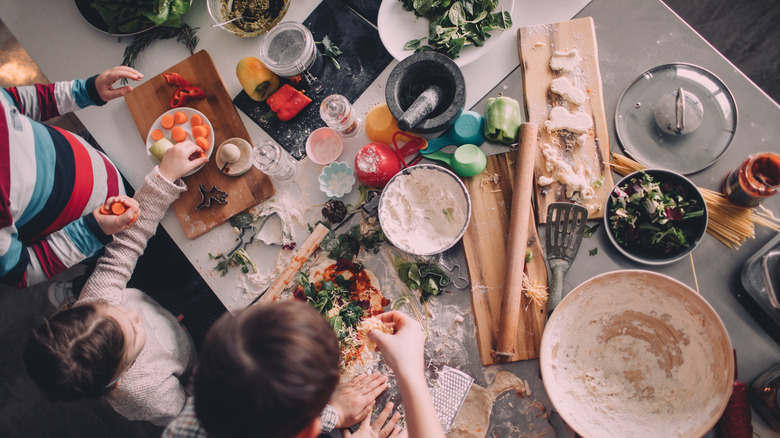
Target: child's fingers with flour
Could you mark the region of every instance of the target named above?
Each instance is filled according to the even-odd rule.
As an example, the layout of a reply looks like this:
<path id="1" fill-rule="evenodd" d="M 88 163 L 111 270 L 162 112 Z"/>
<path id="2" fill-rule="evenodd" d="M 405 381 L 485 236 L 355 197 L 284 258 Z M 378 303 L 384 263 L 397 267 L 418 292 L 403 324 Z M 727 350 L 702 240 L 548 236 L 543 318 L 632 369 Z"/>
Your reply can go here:
<path id="1" fill-rule="evenodd" d="M 425 337 L 417 321 L 404 313 L 396 311 L 381 313 L 382 322 L 396 330 L 394 334 L 383 333 L 378 330 L 373 330 L 368 333 L 369 338 L 376 343 L 387 365 L 395 372 L 400 374 L 408 370 L 423 369 L 423 352 Z"/>

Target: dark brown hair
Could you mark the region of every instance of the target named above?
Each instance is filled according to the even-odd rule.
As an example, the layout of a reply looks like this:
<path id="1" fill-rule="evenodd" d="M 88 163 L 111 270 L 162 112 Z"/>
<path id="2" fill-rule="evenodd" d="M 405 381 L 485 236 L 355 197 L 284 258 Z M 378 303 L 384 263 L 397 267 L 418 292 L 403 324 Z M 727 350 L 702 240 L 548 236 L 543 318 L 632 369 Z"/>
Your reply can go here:
<path id="1" fill-rule="evenodd" d="M 98 398 L 108 391 L 107 385 L 113 380 L 123 358 L 125 340 L 123 331 L 116 321 L 99 313 L 98 306 L 106 304 L 96 303 L 73 306 L 57 312 L 33 331 L 23 355 L 29 375 L 50 397 L 67 401 L 84 398 Z"/>
<path id="2" fill-rule="evenodd" d="M 204 343 L 194 379 L 196 414 L 204 428 L 216 438 L 229 437 L 241 438 L 248 437 L 288 438 L 297 434 L 318 417 L 333 393 L 339 378 L 339 348 L 336 336 L 328 322 L 309 305 L 301 302 L 279 302 L 250 307 L 233 316 L 223 315 L 210 330 Z"/>

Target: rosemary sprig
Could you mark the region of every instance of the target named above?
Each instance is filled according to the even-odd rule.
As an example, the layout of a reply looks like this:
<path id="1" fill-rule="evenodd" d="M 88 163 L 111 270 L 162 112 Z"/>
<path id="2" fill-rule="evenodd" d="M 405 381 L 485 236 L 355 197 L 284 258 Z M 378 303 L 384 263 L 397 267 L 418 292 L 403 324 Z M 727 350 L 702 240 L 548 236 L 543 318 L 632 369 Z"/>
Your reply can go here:
<path id="1" fill-rule="evenodd" d="M 192 55 L 199 40 L 196 34 L 197 27 L 193 28 L 183 22 L 180 27 L 155 27 L 137 36 L 125 49 L 122 64 L 134 68 L 139 54 L 154 41 L 175 38 L 186 46 Z M 123 79 L 123 84 L 127 81 Z"/>

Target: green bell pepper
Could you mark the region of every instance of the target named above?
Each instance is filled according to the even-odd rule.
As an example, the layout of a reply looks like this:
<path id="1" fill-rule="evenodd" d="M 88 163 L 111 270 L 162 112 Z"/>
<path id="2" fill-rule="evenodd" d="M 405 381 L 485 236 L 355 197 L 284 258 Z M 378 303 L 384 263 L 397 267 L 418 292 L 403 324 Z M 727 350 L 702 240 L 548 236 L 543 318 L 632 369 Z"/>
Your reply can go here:
<path id="1" fill-rule="evenodd" d="M 520 105 L 518 101 L 512 98 L 502 95 L 496 98 L 489 98 L 486 105 L 485 114 L 484 134 L 487 139 L 494 142 L 509 144 L 515 143 L 517 140 L 522 119 Z"/>

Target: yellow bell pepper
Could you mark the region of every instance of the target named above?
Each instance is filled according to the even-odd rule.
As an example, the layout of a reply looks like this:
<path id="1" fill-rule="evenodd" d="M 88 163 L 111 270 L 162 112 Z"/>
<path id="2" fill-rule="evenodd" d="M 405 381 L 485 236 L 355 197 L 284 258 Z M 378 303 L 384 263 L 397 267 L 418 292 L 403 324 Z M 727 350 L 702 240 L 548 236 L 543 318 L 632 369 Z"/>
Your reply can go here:
<path id="1" fill-rule="evenodd" d="M 256 57 L 245 57 L 238 62 L 236 69 L 236 74 L 243 88 L 250 98 L 256 101 L 264 101 L 276 91 L 280 86 L 280 81 L 278 76 L 271 71 Z"/>

